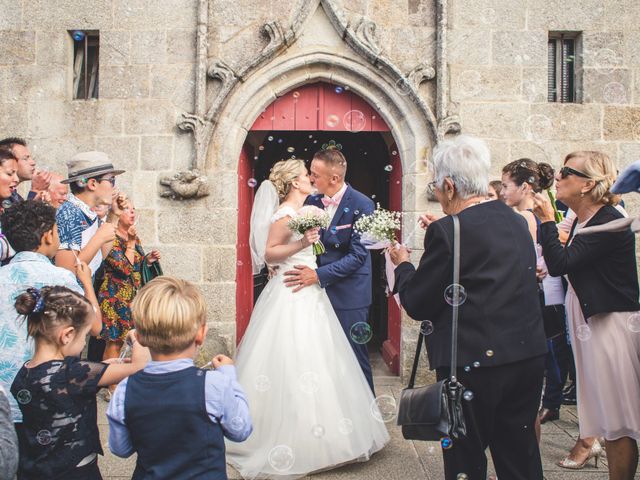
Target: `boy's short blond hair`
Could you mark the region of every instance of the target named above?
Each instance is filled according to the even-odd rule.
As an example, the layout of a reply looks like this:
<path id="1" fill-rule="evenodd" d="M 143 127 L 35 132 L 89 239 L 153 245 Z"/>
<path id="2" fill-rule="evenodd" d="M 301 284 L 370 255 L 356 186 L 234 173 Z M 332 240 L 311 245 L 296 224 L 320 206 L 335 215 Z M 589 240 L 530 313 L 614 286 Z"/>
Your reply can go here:
<path id="1" fill-rule="evenodd" d="M 153 352 L 168 354 L 185 350 L 194 342 L 199 327 L 205 324 L 207 315 L 206 304 L 202 295 L 196 286 L 187 281 L 169 276 L 162 276 L 154 279 L 140 290 L 132 303 L 132 317 L 139 341 Z"/>

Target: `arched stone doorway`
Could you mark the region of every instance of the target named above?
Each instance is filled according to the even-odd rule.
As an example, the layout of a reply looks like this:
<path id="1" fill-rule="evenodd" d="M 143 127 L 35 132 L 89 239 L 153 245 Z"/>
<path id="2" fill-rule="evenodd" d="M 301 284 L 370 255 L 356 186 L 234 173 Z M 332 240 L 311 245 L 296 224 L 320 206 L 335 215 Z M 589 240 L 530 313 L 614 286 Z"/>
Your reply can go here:
<path id="1" fill-rule="evenodd" d="M 342 150 L 349 162 L 347 182 L 385 208 L 400 210 L 402 201 L 402 170 L 396 146 L 388 126 L 368 103 L 343 86 L 324 83 L 314 83 L 297 88 L 280 97 L 260 114 L 249 131 L 240 156 L 238 170 L 238 226 L 236 292 L 236 342 L 240 341 L 248 325 L 254 303 L 266 282 L 266 275 L 252 275 L 249 241 L 249 222 L 254 189 L 268 176 L 271 166 L 282 158 L 301 158 L 309 161 L 315 151 L 332 142 Z M 386 364 L 392 372 L 398 374 L 400 345 L 400 310 L 395 301 L 387 296 L 384 257 L 372 251 L 373 274 L 372 279 L 372 303 L 369 320 L 374 334 L 369 346 L 371 351 L 380 351 Z"/>

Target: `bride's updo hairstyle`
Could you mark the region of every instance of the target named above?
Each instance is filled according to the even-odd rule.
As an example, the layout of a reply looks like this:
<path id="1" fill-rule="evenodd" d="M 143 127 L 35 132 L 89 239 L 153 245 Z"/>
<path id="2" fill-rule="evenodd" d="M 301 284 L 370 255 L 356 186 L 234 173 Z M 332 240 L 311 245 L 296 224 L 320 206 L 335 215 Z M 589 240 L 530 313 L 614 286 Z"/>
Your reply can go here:
<path id="1" fill-rule="evenodd" d="M 292 183 L 306 168 L 303 160 L 297 159 L 290 159 L 288 160 L 281 160 L 274 164 L 269 175 L 269 179 L 274 185 L 281 201 L 288 195 L 292 187 Z"/>
<path id="2" fill-rule="evenodd" d="M 555 172 L 552 166 L 543 162 L 538 163 L 528 158 L 521 158 L 510 163 L 505 166 L 501 172 L 508 175 L 518 187 L 525 183 L 529 184 L 534 192 L 539 193 L 550 188 L 553 185 Z"/>

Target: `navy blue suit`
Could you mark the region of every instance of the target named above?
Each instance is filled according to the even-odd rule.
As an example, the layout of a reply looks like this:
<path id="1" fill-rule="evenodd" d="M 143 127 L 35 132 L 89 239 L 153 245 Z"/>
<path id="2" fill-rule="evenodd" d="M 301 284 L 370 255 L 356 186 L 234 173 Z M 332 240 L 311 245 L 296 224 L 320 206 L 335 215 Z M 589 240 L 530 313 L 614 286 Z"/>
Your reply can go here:
<path id="1" fill-rule="evenodd" d="M 325 246 L 326 253 L 317 257 L 318 267 L 316 271 L 321 285 L 326 291 L 338 318 L 359 362 L 363 372 L 373 392 L 373 379 L 366 344 L 358 344 L 351 339 L 350 329 L 357 322 L 368 322 L 369 308 L 372 302 L 371 281 L 371 261 L 370 254 L 359 241 L 359 237 L 353 230 L 353 225 L 363 215 L 373 213 L 374 205 L 371 199 L 347 185 L 346 190 L 337 209 L 329 228 L 321 231 L 321 240 Z M 320 194 L 308 197 L 305 203 L 324 209 L 321 199 L 324 195 Z"/>

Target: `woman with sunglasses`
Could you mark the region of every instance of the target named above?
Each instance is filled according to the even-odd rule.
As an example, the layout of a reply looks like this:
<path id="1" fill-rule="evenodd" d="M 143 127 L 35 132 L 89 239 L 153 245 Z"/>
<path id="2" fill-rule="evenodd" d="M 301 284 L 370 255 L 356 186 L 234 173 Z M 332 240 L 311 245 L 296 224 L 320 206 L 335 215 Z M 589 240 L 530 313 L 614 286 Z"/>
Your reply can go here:
<path id="1" fill-rule="evenodd" d="M 604 153 L 590 151 L 578 151 L 568 155 L 556 177 L 557 198 L 574 211 L 576 217 L 565 248 L 559 241 L 553 209 L 547 196 L 536 193 L 534 212 L 542 222 L 540 227 L 543 252 L 550 275 L 567 275 L 569 284 L 565 303 L 576 368 L 580 438 L 605 437 L 610 479 L 615 480 L 633 480 L 638 462 L 637 441 L 640 437 L 640 337 L 635 331 L 633 321 L 640 309 L 634 234 L 630 230 L 586 235 L 579 235 L 580 230 L 588 226 L 600 225 L 623 216 L 615 207 L 619 199 L 609 191 L 616 177 L 615 165 Z M 594 454 L 588 449 L 584 449 L 580 458 L 576 459 L 576 468 L 581 468 Z"/>

